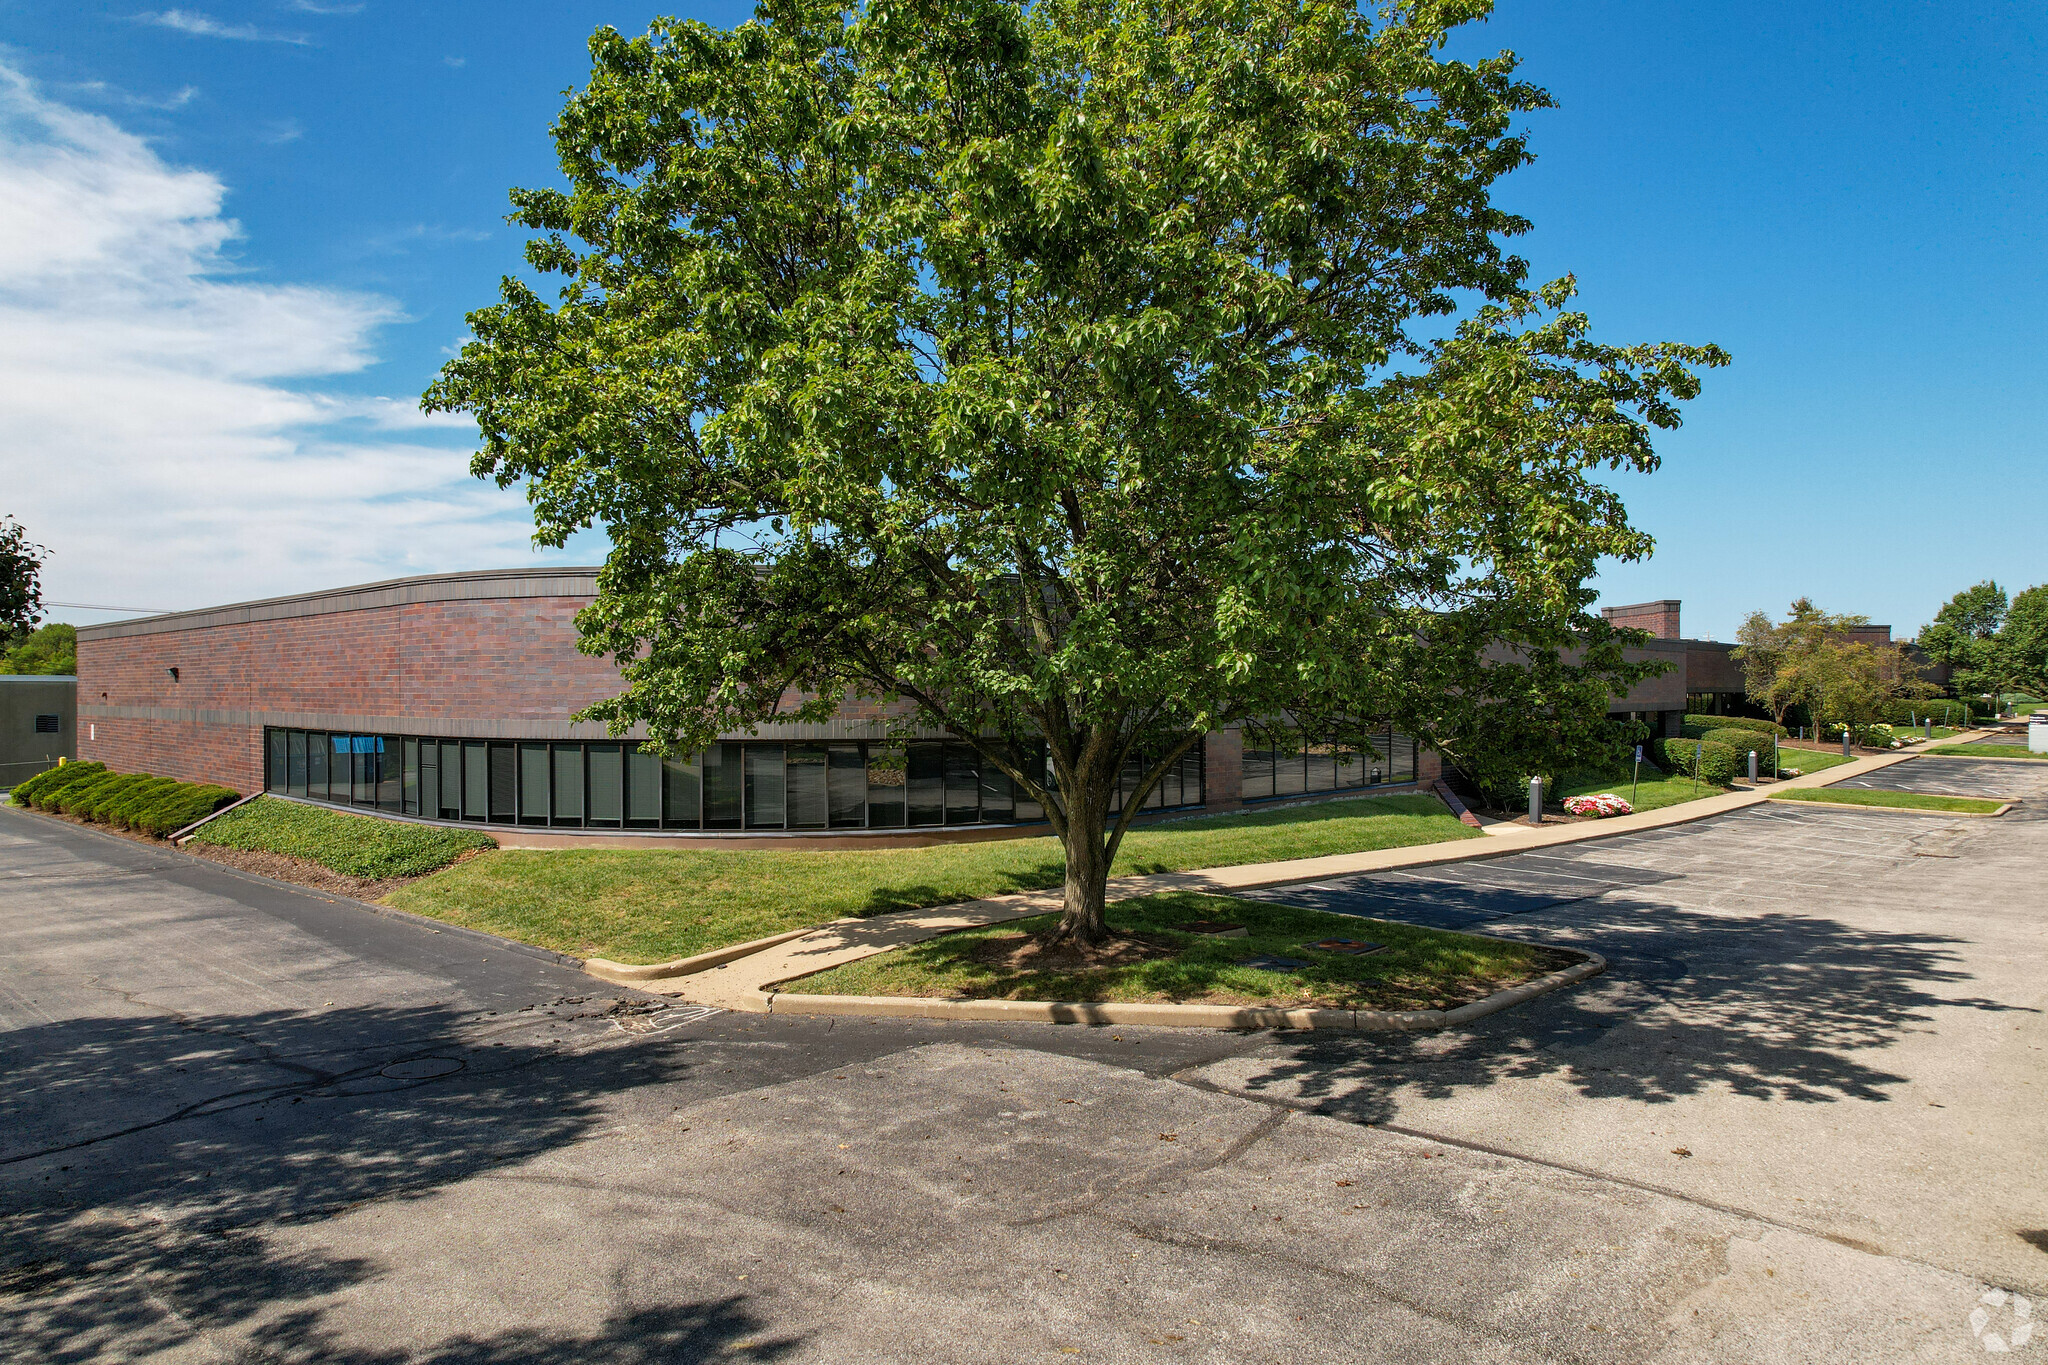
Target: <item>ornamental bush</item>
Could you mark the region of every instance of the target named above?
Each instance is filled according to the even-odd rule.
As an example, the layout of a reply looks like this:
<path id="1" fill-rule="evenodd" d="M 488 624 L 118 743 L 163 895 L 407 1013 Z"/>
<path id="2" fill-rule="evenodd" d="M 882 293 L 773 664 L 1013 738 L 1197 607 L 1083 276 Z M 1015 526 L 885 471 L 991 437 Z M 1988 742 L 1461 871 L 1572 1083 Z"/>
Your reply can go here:
<path id="1" fill-rule="evenodd" d="M 1745 768 L 1748 745 L 1744 747 L 1742 758 L 1738 758 L 1736 749 L 1725 743 L 1683 737 L 1659 741 L 1658 752 L 1660 764 L 1669 774 L 1698 778 L 1702 782 L 1726 786 Z"/>
<path id="2" fill-rule="evenodd" d="M 1729 727 L 1707 731 L 1700 738 L 1708 742 L 1724 744 L 1736 751 L 1745 771 L 1747 754 L 1754 749 L 1759 755 L 1760 764 L 1768 766 L 1773 747 L 1773 735 L 1751 729 Z"/>
<path id="3" fill-rule="evenodd" d="M 1567 797 L 1562 804 L 1567 812 L 1576 816 L 1587 816 L 1602 818 L 1632 813 L 1632 807 L 1625 799 L 1610 793 Z"/>
<path id="4" fill-rule="evenodd" d="M 74 784 L 89 780 L 105 772 L 105 765 L 97 762 L 63 764 L 46 770 L 16 785 L 11 791 L 16 803 L 33 806 L 52 794 Z"/>
<path id="5" fill-rule="evenodd" d="M 15 795 L 24 804 L 159 837 L 166 836 L 239 799 L 239 793 L 220 785 L 191 783 L 145 774 L 117 774 L 96 763 L 63 765 L 15 788 Z"/>

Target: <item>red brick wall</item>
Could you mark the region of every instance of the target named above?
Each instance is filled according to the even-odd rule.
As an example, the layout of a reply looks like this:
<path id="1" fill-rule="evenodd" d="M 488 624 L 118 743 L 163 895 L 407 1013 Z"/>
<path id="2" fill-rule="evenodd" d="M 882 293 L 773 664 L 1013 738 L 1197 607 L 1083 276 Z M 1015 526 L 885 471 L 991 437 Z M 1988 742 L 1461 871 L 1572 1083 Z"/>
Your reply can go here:
<path id="1" fill-rule="evenodd" d="M 1677 599 L 1602 608 L 1602 617 L 1616 627 L 1643 630 L 1658 639 L 1680 639 L 1680 603 Z"/>

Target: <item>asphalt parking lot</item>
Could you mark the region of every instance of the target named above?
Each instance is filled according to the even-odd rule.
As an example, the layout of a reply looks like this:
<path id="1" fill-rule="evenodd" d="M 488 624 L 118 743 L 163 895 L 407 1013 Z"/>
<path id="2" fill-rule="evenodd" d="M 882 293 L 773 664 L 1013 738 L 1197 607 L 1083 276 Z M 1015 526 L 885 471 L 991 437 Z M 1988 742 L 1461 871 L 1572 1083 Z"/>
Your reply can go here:
<path id="1" fill-rule="evenodd" d="M 1964 1360 L 2021 1322 L 2007 1291 L 2048 1292 L 2044 1013 L 2048 775 L 2022 765 L 1916 758 L 1893 781 L 1992 782 L 2029 805 L 1995 822 L 1774 805 L 1671 830 L 1443 869 L 1285 890 L 1303 903 L 1599 948 L 1609 974 L 1456 1033 L 1393 1038 L 755 1018 L 667 1007 L 499 941 L 383 914 L 6 809 L 0 824 L 0 1354 L 28 1360 L 685 1361 Z"/>

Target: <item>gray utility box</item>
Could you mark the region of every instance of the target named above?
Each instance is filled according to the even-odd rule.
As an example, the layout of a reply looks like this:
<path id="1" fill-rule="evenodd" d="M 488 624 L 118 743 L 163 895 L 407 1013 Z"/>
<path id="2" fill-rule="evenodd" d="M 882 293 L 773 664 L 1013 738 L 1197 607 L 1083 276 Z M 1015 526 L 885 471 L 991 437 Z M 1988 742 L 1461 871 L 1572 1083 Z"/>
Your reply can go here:
<path id="1" fill-rule="evenodd" d="M 65 759 L 76 758 L 77 679 L 73 676 L 0 675 L 0 791 L 4 791 Z"/>

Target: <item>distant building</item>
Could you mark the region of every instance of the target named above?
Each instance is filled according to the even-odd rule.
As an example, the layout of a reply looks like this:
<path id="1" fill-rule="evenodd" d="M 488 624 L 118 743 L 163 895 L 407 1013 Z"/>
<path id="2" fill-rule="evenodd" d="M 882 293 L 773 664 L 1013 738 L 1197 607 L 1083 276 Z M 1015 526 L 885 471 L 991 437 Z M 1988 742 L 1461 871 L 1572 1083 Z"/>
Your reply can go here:
<path id="1" fill-rule="evenodd" d="M 76 677 L 67 675 L 0 675 L 0 791 L 4 791 L 65 759 L 76 757 Z"/>

